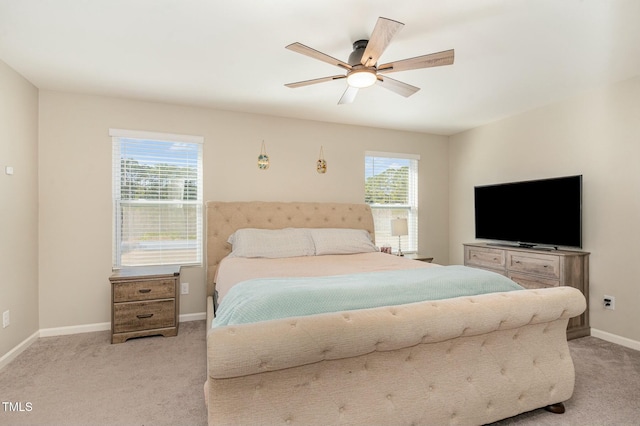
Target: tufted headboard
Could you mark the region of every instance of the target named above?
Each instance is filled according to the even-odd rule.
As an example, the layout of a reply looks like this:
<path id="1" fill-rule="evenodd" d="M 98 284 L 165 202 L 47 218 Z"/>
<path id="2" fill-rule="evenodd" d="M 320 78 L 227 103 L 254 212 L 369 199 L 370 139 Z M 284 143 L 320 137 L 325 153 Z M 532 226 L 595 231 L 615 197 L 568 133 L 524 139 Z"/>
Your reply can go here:
<path id="1" fill-rule="evenodd" d="M 238 229 L 245 228 L 279 229 L 291 227 L 298 228 L 343 228 L 366 229 L 374 239 L 374 223 L 370 207 L 366 204 L 335 203 L 291 202 L 228 202 L 210 201 L 206 203 L 207 239 L 206 245 L 207 251 L 207 294 L 212 295 L 214 291 L 214 279 L 219 262 L 230 253 L 231 247 L 227 242 L 230 235 Z"/>

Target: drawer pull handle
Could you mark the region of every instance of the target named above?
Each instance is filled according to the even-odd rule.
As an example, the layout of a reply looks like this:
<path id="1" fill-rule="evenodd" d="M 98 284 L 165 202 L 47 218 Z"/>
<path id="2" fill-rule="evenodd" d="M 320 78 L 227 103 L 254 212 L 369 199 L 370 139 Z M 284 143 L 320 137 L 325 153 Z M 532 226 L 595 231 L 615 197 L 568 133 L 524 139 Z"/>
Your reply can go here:
<path id="1" fill-rule="evenodd" d="M 150 293 L 151 291 L 151 289 L 139 289 L 139 293 Z"/>
<path id="2" fill-rule="evenodd" d="M 516 264 L 520 264 L 522 262 L 518 261 L 515 261 Z"/>
<path id="3" fill-rule="evenodd" d="M 137 317 L 139 319 L 151 318 L 154 314 L 152 313 L 148 314 L 138 314 Z"/>

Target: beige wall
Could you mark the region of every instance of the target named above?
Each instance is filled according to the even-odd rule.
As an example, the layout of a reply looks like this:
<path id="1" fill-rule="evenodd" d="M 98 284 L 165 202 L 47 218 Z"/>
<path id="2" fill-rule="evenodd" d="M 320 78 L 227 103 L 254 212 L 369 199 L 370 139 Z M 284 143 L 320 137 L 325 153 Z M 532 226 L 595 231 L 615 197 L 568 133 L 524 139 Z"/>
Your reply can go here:
<path id="1" fill-rule="evenodd" d="M 448 263 L 448 150 L 447 137 L 280 118 L 207 109 L 44 91 L 40 91 L 39 151 L 40 159 L 40 328 L 50 328 L 97 323 L 110 321 L 110 298 L 108 277 L 111 272 L 111 141 L 108 135 L 109 127 L 204 136 L 204 200 L 260 200 L 362 202 L 364 190 L 364 150 L 371 150 L 421 154 L 419 192 L 420 214 L 419 249 L 442 263 Z M 186 269 L 182 279 L 190 283 L 190 294 L 181 298 L 181 314 L 205 312 L 205 289 L 203 268 Z M 256 163 L 263 138 L 272 162 L 269 171 L 259 171 Z M 321 176 L 314 170 L 322 144 L 329 171 Z"/>
<path id="2" fill-rule="evenodd" d="M 0 314 L 9 309 L 11 324 L 6 328 L 0 328 L 0 358 L 38 330 L 38 189 L 37 185 L 38 169 L 37 143 L 38 139 L 38 92 L 36 88 L 0 60 L 0 263 L 2 274 L 0 281 Z M 5 166 L 14 167 L 14 175 L 5 174 Z"/>
<path id="3" fill-rule="evenodd" d="M 640 263 L 636 260 L 640 238 L 640 166 L 640 76 L 630 80 L 593 92 L 581 97 L 542 108 L 450 137 L 450 175 L 449 179 L 450 207 L 450 261 L 457 264 L 463 262 L 462 243 L 474 240 L 473 207 L 473 185 L 577 174 L 583 174 L 583 249 L 590 252 L 590 314 L 592 328 L 640 342 L 640 322 L 637 317 L 640 304 Z M 612 311 L 602 309 L 602 299 L 604 294 L 616 296 L 616 310 Z"/>
<path id="4" fill-rule="evenodd" d="M 111 144 L 107 129 L 118 128 L 199 135 L 205 136 L 204 160 L 205 200 L 281 200 L 361 202 L 363 194 L 363 152 L 369 150 L 420 154 L 420 251 L 442 263 L 462 263 L 462 243 L 473 240 L 473 185 L 574 174 L 584 174 L 584 249 L 591 252 L 591 321 L 594 328 L 640 342 L 640 326 L 636 311 L 640 296 L 635 280 L 640 266 L 634 260 L 638 231 L 640 176 L 638 169 L 640 125 L 640 77 L 577 98 L 520 115 L 447 138 L 438 136 L 220 111 L 201 108 L 132 101 L 38 90 L 0 61 L 0 195 L 0 266 L 4 274 L 0 286 L 0 311 L 11 310 L 11 326 L 0 330 L 0 357 L 40 329 L 109 322 L 109 275 L 111 271 Z M 182 314 L 204 312 L 204 270 L 195 267 L 187 269 L 182 279 L 191 283 L 191 294 L 181 299 Z M 273 162 L 267 172 L 257 170 L 256 161 L 262 139 Z M 325 175 L 316 174 L 314 164 L 322 144 L 330 171 Z M 616 311 L 604 311 L 599 301 L 605 293 L 617 297 Z M 6 165 L 14 167 L 14 176 L 4 175 Z"/>

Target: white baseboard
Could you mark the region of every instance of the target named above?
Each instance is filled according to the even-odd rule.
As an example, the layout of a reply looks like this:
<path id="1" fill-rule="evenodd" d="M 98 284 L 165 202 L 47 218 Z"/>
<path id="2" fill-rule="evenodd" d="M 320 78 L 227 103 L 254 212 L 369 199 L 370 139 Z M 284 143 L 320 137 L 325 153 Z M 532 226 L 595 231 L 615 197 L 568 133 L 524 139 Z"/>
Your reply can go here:
<path id="1" fill-rule="evenodd" d="M 37 340 L 39 336 L 39 331 L 36 331 L 30 336 L 8 352 L 0 358 L 0 370 L 1 370 Z"/>
<path id="2" fill-rule="evenodd" d="M 109 321 L 104 323 L 98 323 L 73 326 L 60 327 L 43 329 L 40 330 L 40 337 L 49 337 L 74 334 L 110 330 L 112 325 Z M 206 313 L 200 313 L 184 314 L 179 316 L 179 322 L 184 322 L 202 320 L 206 319 Z"/>
<path id="3" fill-rule="evenodd" d="M 105 322 L 105 323 L 83 324 L 85 325 L 70 326 L 40 329 L 40 337 L 50 337 L 57 336 L 83 333 L 110 330 L 111 328 L 111 322 Z"/>
<path id="4" fill-rule="evenodd" d="M 187 322 L 192 321 L 205 320 L 206 318 L 206 312 L 202 312 L 200 313 L 184 314 L 179 316 L 179 322 Z"/>
<path id="5" fill-rule="evenodd" d="M 597 329 L 591 328 L 591 336 L 613 343 L 630 348 L 636 350 L 640 351 L 640 342 L 603 331 Z"/>

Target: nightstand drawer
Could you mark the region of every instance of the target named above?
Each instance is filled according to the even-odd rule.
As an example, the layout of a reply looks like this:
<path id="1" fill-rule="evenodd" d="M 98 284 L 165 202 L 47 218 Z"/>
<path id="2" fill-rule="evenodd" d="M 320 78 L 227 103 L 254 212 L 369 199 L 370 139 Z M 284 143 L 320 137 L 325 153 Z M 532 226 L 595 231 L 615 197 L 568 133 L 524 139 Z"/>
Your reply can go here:
<path id="1" fill-rule="evenodd" d="M 134 302 L 114 304 L 113 309 L 113 333 L 119 333 L 176 326 L 175 325 L 175 299 L 144 302 Z"/>
<path id="2" fill-rule="evenodd" d="M 526 253 L 508 252 L 507 259 L 507 266 L 508 270 L 541 275 L 542 276 L 558 279 L 560 279 L 560 261 L 558 256 L 546 255 L 539 255 Z"/>
<path id="3" fill-rule="evenodd" d="M 113 284 L 113 303 L 123 302 L 171 298 L 175 296 L 175 279 L 162 279 L 164 280 L 143 281 L 133 281 Z"/>

